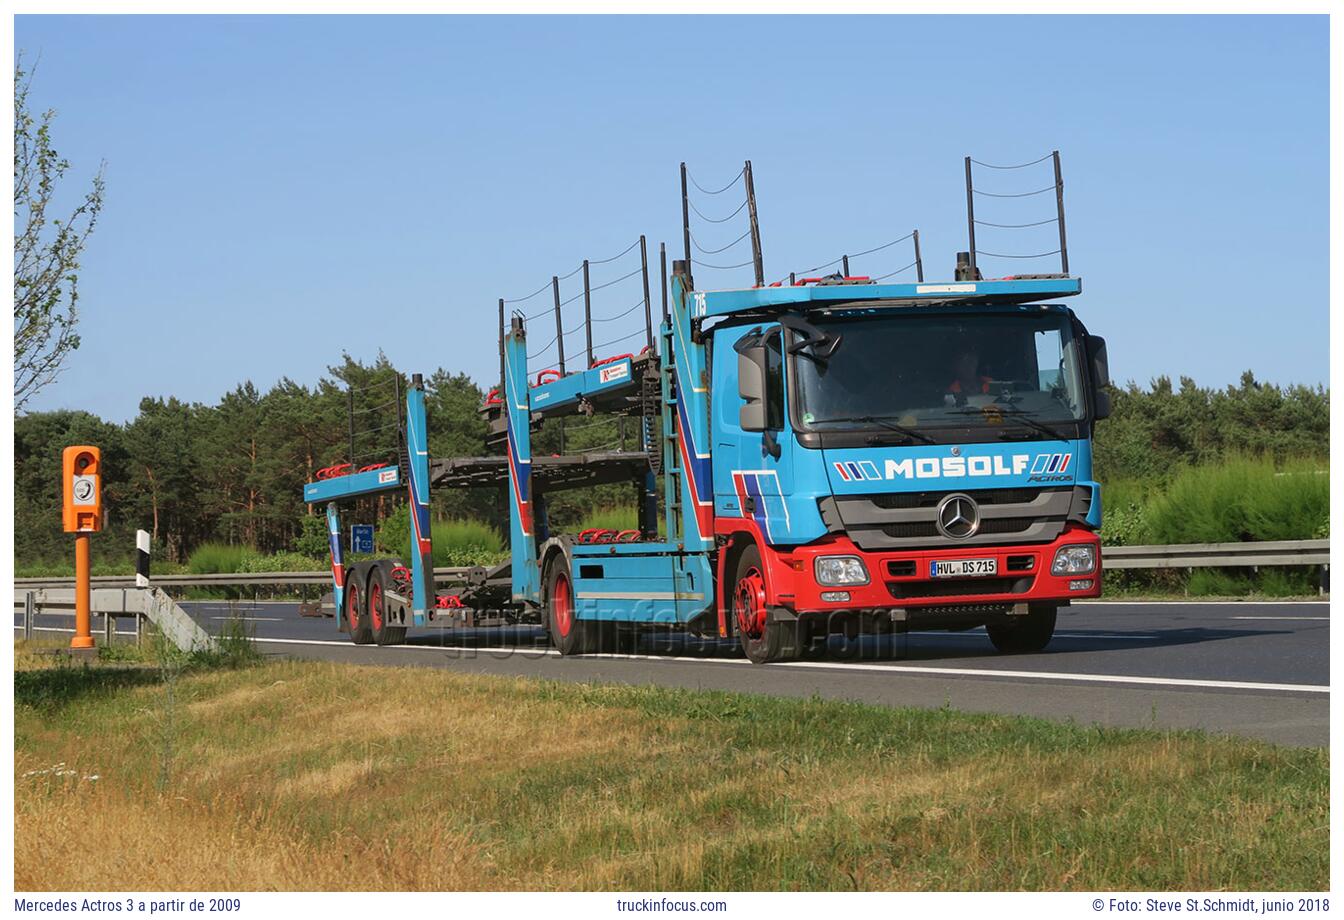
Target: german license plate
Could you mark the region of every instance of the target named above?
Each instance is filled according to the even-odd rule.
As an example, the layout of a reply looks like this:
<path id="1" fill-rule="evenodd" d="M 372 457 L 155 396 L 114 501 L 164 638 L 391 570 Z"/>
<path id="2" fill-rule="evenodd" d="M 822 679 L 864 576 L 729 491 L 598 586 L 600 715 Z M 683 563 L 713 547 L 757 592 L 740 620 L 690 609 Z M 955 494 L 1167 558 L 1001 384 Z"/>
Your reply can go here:
<path id="1" fill-rule="evenodd" d="M 930 578 L 958 577 L 983 577 L 997 575 L 997 561 L 994 557 L 985 559 L 965 559 L 946 561 L 930 561 Z"/>

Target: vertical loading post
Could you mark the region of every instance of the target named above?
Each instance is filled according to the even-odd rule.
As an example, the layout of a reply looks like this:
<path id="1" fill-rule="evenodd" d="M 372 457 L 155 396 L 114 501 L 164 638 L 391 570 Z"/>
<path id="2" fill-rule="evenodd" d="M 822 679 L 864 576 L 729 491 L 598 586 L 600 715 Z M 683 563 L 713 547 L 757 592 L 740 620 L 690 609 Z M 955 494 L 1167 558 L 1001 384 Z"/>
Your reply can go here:
<path id="1" fill-rule="evenodd" d="M 669 310 L 668 295 L 669 297 L 666 243 L 660 243 L 661 300 L 662 316 L 663 323 L 669 322 L 670 315 Z"/>
<path id="2" fill-rule="evenodd" d="M 563 332 L 561 313 L 561 306 L 558 282 L 558 277 L 553 275 L 552 282 L 555 320 L 556 328 L 556 341 L 558 352 L 558 368 L 561 374 L 565 374 L 565 366 Z M 523 372 L 526 377 L 526 363 L 524 363 Z"/>
<path id="3" fill-rule="evenodd" d="M 646 343 L 651 353 L 653 349 L 653 335 L 648 265 L 646 239 L 642 233 L 639 241 L 643 290 L 644 309 L 646 321 Z"/>
<path id="4" fill-rule="evenodd" d="M 750 223 L 755 281 L 757 287 L 764 287 L 764 278 L 762 250 L 751 160 L 746 160 L 744 167 L 744 177 Z"/>
<path id="5" fill-rule="evenodd" d="M 505 377 L 505 338 L 506 334 L 505 313 L 505 300 L 501 297 L 498 302 L 499 336 L 499 364 L 500 368 L 499 383 L 499 393 L 501 397 L 504 391 Z"/>
<path id="6" fill-rule="evenodd" d="M 1054 150 L 1052 156 L 1054 171 L 1057 208 L 1057 221 L 1062 271 L 1065 275 L 1069 274 L 1063 194 L 1063 184 L 1059 150 Z"/>
<path id="7" fill-rule="evenodd" d="M 682 196 L 684 253 L 688 274 L 691 271 L 691 239 L 689 223 L 689 203 L 686 165 L 683 161 L 680 165 L 681 188 Z"/>
<path id="8" fill-rule="evenodd" d="M 592 367 L 595 360 L 592 336 L 591 293 L 589 269 L 589 260 L 585 259 L 582 264 L 583 288 L 584 300 L 587 361 L 586 367 Z"/>
<path id="9" fill-rule="evenodd" d="M 968 155 L 965 159 L 965 179 L 966 185 L 970 275 L 973 280 L 977 275 L 974 210 L 973 201 L 972 170 L 972 161 Z"/>

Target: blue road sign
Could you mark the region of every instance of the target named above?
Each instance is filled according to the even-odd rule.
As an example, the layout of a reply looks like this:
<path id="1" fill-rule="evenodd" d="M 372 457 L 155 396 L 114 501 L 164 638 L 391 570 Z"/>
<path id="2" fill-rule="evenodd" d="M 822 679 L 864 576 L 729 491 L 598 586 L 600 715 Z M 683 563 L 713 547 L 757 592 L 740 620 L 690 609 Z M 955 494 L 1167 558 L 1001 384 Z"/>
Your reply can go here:
<path id="1" fill-rule="evenodd" d="M 363 524 L 356 524 L 351 526 L 351 553 L 365 553 L 370 554 L 374 552 L 374 530 L 373 525 Z"/>

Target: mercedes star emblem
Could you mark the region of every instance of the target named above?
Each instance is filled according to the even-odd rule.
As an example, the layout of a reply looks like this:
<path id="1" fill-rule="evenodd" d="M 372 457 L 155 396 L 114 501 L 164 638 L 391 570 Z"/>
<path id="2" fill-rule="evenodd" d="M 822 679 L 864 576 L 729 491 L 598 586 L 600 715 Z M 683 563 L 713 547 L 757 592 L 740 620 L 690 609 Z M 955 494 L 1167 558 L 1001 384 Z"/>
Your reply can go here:
<path id="1" fill-rule="evenodd" d="M 937 526 L 944 535 L 952 539 L 967 539 L 975 534 L 980 524 L 980 516 L 977 504 L 968 495 L 957 493 L 946 496 L 937 507 Z"/>

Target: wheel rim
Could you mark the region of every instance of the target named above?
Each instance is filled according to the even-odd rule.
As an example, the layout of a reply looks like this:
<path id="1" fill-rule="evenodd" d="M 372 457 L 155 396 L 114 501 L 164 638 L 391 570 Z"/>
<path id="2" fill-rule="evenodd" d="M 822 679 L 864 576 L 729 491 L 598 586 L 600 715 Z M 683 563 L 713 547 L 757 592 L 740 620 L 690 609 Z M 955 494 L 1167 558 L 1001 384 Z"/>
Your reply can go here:
<path id="1" fill-rule="evenodd" d="M 570 587 L 568 578 L 563 574 L 559 574 L 555 581 L 551 599 L 556 628 L 560 636 L 567 637 L 571 630 L 573 622 L 573 614 Z"/>
<path id="2" fill-rule="evenodd" d="M 352 632 L 358 629 L 359 625 L 359 612 L 358 589 L 352 585 L 346 586 L 347 610 L 347 616 L 349 628 Z"/>
<path id="3" fill-rule="evenodd" d="M 761 638 L 764 633 L 766 620 L 765 583 L 763 574 L 757 567 L 751 567 L 738 581 L 734 595 L 734 611 L 737 624 L 742 634 L 753 640 Z"/>
<path id="4" fill-rule="evenodd" d="M 375 582 L 370 588 L 370 593 L 369 606 L 372 625 L 375 630 L 381 630 L 383 627 L 383 615 L 382 608 L 383 594 L 381 585 Z"/>

